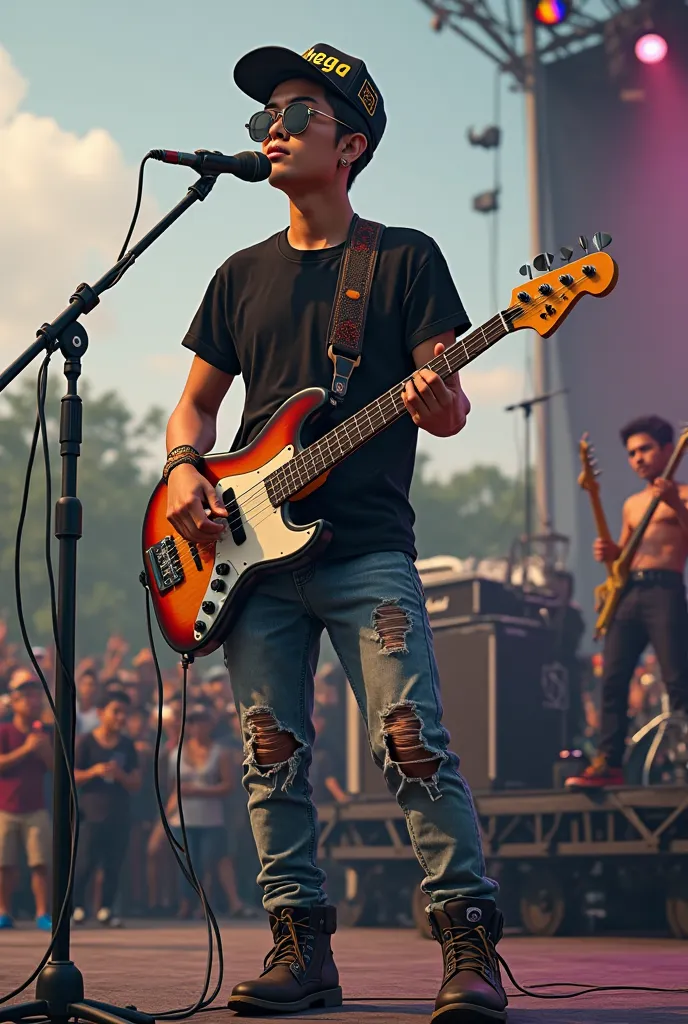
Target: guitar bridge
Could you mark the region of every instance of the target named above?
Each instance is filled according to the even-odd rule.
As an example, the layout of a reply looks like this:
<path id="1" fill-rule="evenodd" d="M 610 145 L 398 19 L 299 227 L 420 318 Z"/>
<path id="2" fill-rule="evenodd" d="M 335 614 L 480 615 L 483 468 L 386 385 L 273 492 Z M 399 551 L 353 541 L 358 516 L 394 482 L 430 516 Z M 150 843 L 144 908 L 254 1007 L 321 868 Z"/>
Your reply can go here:
<path id="1" fill-rule="evenodd" d="M 147 550 L 145 554 L 153 579 L 160 594 L 162 595 L 184 581 L 184 573 L 175 541 L 172 536 L 168 536 Z"/>

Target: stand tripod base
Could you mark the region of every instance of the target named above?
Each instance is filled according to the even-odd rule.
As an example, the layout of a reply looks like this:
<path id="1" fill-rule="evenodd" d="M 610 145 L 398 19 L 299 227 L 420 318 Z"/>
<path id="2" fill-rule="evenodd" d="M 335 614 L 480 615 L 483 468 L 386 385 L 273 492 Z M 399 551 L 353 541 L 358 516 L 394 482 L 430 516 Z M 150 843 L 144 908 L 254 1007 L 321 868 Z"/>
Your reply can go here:
<path id="1" fill-rule="evenodd" d="M 82 974 L 72 961 L 49 961 L 39 975 L 36 987 L 36 1001 L 0 1008 L 0 1022 L 12 1022 L 16 1024 L 37 1018 L 46 1018 L 53 1024 L 64 1024 L 73 1018 L 93 1024 L 154 1024 L 154 1018 L 131 1007 L 120 1007 L 100 1001 L 85 999 Z"/>

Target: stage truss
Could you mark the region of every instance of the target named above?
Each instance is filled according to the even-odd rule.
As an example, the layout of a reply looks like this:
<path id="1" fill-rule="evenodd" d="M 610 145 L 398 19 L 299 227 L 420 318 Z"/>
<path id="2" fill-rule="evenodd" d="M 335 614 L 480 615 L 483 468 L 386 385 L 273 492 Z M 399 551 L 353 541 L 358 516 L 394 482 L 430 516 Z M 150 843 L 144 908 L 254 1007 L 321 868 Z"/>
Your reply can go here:
<path id="1" fill-rule="evenodd" d="M 503 72 L 511 75 L 520 89 L 528 89 L 530 80 L 529 33 L 524 31 L 522 0 L 420 0 L 433 14 L 432 26 L 435 31 L 449 29 L 464 39 L 498 66 Z M 603 41 L 605 25 L 614 17 L 621 16 L 640 7 L 645 0 L 575 0 L 567 18 L 557 26 L 537 25 L 532 33 L 538 58 L 544 62 L 558 60 Z"/>

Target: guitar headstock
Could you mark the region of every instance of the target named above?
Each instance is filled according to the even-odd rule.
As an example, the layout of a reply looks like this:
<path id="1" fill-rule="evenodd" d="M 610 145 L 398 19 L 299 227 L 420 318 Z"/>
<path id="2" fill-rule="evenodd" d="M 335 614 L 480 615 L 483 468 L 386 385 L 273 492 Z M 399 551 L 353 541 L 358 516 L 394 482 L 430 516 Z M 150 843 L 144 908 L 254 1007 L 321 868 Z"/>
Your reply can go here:
<path id="1" fill-rule="evenodd" d="M 599 297 L 605 296 L 615 287 L 618 276 L 618 268 L 614 260 L 604 251 L 587 253 L 576 261 L 555 269 L 550 269 L 536 278 L 527 280 L 519 289 L 513 289 L 510 308 L 507 312 L 514 330 L 530 327 L 543 337 L 548 337 L 555 332 L 561 323 L 582 296 L 588 294 Z M 533 261 L 536 269 L 550 268 L 553 258 L 548 254 L 542 254 Z M 521 271 L 530 273 L 530 268 L 526 265 Z M 562 259 L 564 252 L 571 253 L 571 249 L 562 250 Z"/>
<path id="2" fill-rule="evenodd" d="M 578 478 L 578 483 L 581 488 L 590 492 L 595 492 L 599 491 L 599 485 L 597 479 L 600 474 L 594 453 L 594 449 L 589 440 L 589 436 L 586 432 L 582 437 L 579 443 L 579 455 L 581 463 L 581 471 Z"/>

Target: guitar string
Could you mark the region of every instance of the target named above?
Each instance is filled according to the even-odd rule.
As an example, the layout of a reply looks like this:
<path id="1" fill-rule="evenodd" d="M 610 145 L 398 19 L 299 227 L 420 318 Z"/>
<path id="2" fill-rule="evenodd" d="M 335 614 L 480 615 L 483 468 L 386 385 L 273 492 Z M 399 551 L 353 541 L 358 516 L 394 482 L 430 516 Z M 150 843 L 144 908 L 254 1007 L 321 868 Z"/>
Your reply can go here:
<path id="1" fill-rule="evenodd" d="M 243 518 L 248 523 L 258 525 L 281 507 L 275 508 L 267 495 L 265 478 L 257 484 L 250 487 L 236 498 L 237 503 L 243 499 L 254 497 L 256 501 L 255 505 L 251 506 L 247 504 L 226 521 L 230 530 L 232 525 L 241 524 Z M 485 341 L 488 347 L 499 339 L 499 334 L 503 329 L 503 324 L 500 319 L 498 323 L 493 325 L 489 332 L 481 328 L 477 328 L 475 342 L 470 346 L 466 345 L 464 340 L 464 351 L 469 361 L 485 350 Z M 521 315 L 525 312 L 535 311 L 539 307 L 545 305 L 553 299 L 559 298 L 572 287 L 588 279 L 584 274 L 581 278 L 574 280 L 573 285 L 566 285 L 548 295 L 536 298 L 534 303 L 529 310 L 521 306 L 512 306 L 503 312 L 509 314 L 516 312 Z M 371 438 L 378 428 L 385 425 L 387 412 L 397 411 L 395 406 L 396 390 L 396 385 L 394 397 L 388 392 L 376 401 L 380 409 L 372 415 L 376 417 L 381 417 L 381 421 L 378 425 L 373 427 L 373 434 L 361 439 L 361 445 Z M 304 456 L 311 448 L 323 443 L 331 435 L 336 435 L 337 431 L 347 423 L 351 421 L 364 410 L 362 409 L 317 441 L 296 456 Z M 179 557 L 178 562 L 182 568 L 191 567 L 195 562 L 194 556 L 190 552 Z M 218 543 L 218 539 L 202 544 L 195 545 L 200 556 L 201 551 L 208 550 Z M 292 460 L 284 464 L 274 473 L 279 473 L 280 469 L 285 473 L 285 483 L 287 468 Z M 412 379 L 413 375 L 399 383 L 398 387 L 401 388 L 408 380 Z M 311 481 L 306 481 L 301 489 L 305 488 Z M 431 360 L 440 359 L 446 352 Z M 381 406 L 383 401 L 386 405 L 385 411 Z M 459 347 L 462 343 L 458 341 L 454 344 Z M 493 321 L 501 315 L 495 314 Z M 483 334 L 482 338 L 478 337 L 479 333 Z M 371 420 L 371 416 L 368 412 L 368 419 Z M 464 367 L 458 367 L 456 372 Z M 332 442 L 327 442 L 329 448 Z M 261 517 L 257 522 L 257 515 Z M 316 458 L 312 454 L 311 459 Z M 312 469 L 316 468 L 314 463 Z M 334 454 L 330 451 L 330 455 Z"/>
<path id="2" fill-rule="evenodd" d="M 281 506 L 274 507 L 268 496 L 264 478 L 260 483 L 253 485 L 237 497 L 237 502 L 247 497 L 256 499 L 255 504 L 251 505 L 244 500 L 241 509 L 226 520 L 227 524 L 230 529 L 232 525 L 242 521 L 242 517 L 246 522 L 256 526 L 263 522 L 278 510 Z M 359 446 L 372 437 L 379 427 L 387 425 L 386 420 L 388 412 L 400 412 L 395 403 L 396 393 L 393 397 L 388 393 L 377 400 L 379 408 L 373 412 L 372 417 L 368 413 L 368 419 L 373 430 L 372 434 L 367 437 L 363 437 L 359 427 L 360 441 Z M 484 338 L 480 339 L 476 338 L 472 346 L 464 345 L 465 354 L 471 359 L 485 349 L 485 342 L 487 341 L 488 346 L 499 338 L 500 331 L 504 330 L 501 320 L 499 325 L 494 325 L 490 332 L 484 332 Z M 179 556 L 177 562 L 183 568 L 190 568 L 195 562 L 194 555 L 190 552 Z M 219 542 L 219 536 L 217 540 L 194 545 L 200 557 L 202 552 L 210 549 Z M 328 433 L 333 434 L 348 422 L 352 421 L 357 414 L 353 414 L 349 419 Z M 316 469 L 315 459 L 323 455 L 311 456 L 314 466 L 306 468 Z M 313 447 L 325 441 L 328 434 L 314 443 Z M 329 454 L 332 455 L 332 442 L 328 442 Z M 290 463 L 286 464 L 275 471 L 284 470 Z M 284 483 L 294 483 L 297 481 L 288 481 L 285 474 Z M 305 449 L 298 455 L 304 455 L 309 449 Z M 380 419 L 379 423 L 373 424 L 373 419 Z M 301 489 L 305 488 L 309 482 L 303 483 Z M 403 380 L 399 385 L 399 389 L 405 384 Z M 341 451 L 341 441 L 337 439 L 339 446 Z M 442 357 L 434 357 L 433 361 Z M 353 439 L 348 435 L 348 441 Z M 259 521 L 255 518 L 260 515 Z M 184 540 L 185 545 L 190 543 Z M 498 326 L 498 331 L 493 329 Z M 479 345 L 474 344 L 479 341 Z"/>
<path id="3" fill-rule="evenodd" d="M 243 516 L 246 522 L 257 526 L 277 510 L 268 497 L 264 479 L 259 484 L 253 485 L 237 497 L 237 502 L 251 496 L 256 497 L 256 503 L 252 506 L 247 504 L 226 521 L 231 530 L 231 525 L 241 521 Z M 499 339 L 500 331 L 504 331 L 501 319 L 487 331 L 483 328 L 478 328 L 475 333 L 476 337 L 472 345 L 468 346 L 464 340 L 464 353 L 468 357 L 467 362 L 484 350 L 486 341 L 488 347 Z M 385 422 L 388 412 L 397 412 L 395 401 L 397 397 L 396 388 L 393 396 L 389 392 L 376 401 L 380 408 L 372 414 L 376 418 L 381 417 L 381 423 L 373 425 L 370 413 L 367 414 L 374 434 L 379 427 L 387 425 Z M 570 289 L 573 285 L 566 285 L 549 295 L 536 298 L 531 310 L 534 311 L 554 298 L 558 298 L 565 292 Z M 179 563 L 182 568 L 190 567 L 195 561 L 193 554 L 179 556 Z M 205 544 L 195 545 L 200 556 L 201 550 L 208 550 L 216 545 L 219 541 L 215 540 Z M 508 314 L 517 313 L 521 315 L 529 311 L 520 306 L 515 306 L 503 311 Z M 281 483 L 293 483 L 297 481 L 288 481 L 286 474 L 287 469 L 290 465 L 291 460 L 274 472 L 278 474 L 280 469 L 284 471 L 284 478 Z M 330 431 L 329 435 L 335 435 L 338 430 L 347 423 L 351 421 L 364 410 L 359 410 L 359 414 L 355 414 L 342 424 Z M 310 448 L 323 443 L 330 436 L 327 434 L 313 445 L 299 453 L 300 456 L 306 454 Z M 582 282 L 587 279 L 584 274 L 582 277 L 574 281 L 574 285 Z M 300 489 L 305 488 L 311 481 L 307 481 L 301 485 Z M 360 443 L 363 444 L 369 437 L 362 437 Z M 433 361 L 440 358 L 447 353 L 443 353 L 438 357 L 433 357 Z M 336 436 L 331 439 L 338 441 L 341 450 L 341 443 Z M 496 314 L 491 320 L 496 320 L 501 314 Z M 332 456 L 331 442 L 327 443 Z M 403 381 L 397 386 L 402 387 L 407 381 Z M 316 469 L 315 461 L 311 468 Z M 311 455 L 313 461 L 317 457 Z M 463 369 L 460 365 L 457 370 Z M 386 405 L 383 410 L 383 401 Z M 455 345 L 460 346 L 460 341 Z M 260 516 L 259 521 L 256 516 Z M 482 337 L 477 336 L 481 333 Z M 351 440 L 350 436 L 346 439 Z"/>
<path id="4" fill-rule="evenodd" d="M 504 325 L 501 319 L 500 313 L 491 318 L 496 321 L 499 316 L 499 323 L 494 323 L 490 329 L 490 336 L 488 339 L 488 332 L 484 328 L 478 328 L 474 333 L 476 337 L 474 343 L 469 347 L 466 343 L 466 338 L 463 343 L 465 355 L 468 356 L 468 362 L 482 351 L 484 351 L 486 341 L 488 347 L 499 339 L 499 334 L 502 330 Z M 376 401 L 380 409 L 373 413 L 376 417 L 383 415 L 383 422 L 389 412 L 397 412 L 403 414 L 404 408 L 396 409 L 395 406 L 397 399 L 396 387 Z M 335 428 L 313 445 L 299 454 L 299 456 L 306 455 L 311 447 L 315 447 L 327 440 L 330 435 L 339 444 L 339 438 L 336 437 L 337 432 L 348 423 L 352 421 L 369 407 L 369 405 L 355 414 L 346 421 Z M 572 287 L 572 285 L 564 285 L 557 291 L 548 296 L 537 297 L 532 308 L 536 309 L 546 303 L 553 298 L 557 298 L 566 291 Z M 513 306 L 502 312 L 508 315 L 516 314 L 521 316 L 526 310 L 521 306 Z M 293 468 L 291 464 L 294 460 L 291 460 L 273 472 L 278 475 L 281 471 L 285 472 L 286 477 L 286 471 Z M 303 489 L 310 481 L 303 482 L 299 481 L 298 485 L 299 489 Z M 580 279 L 572 281 L 574 285 L 579 283 L 585 280 L 587 276 L 583 275 Z M 458 348 L 463 342 L 460 341 L 450 347 L 451 350 Z M 412 379 L 413 375 L 398 384 L 398 387 L 402 387 L 408 380 Z M 432 363 L 441 358 L 446 352 L 437 357 L 433 357 Z M 361 443 L 369 439 L 368 437 L 362 438 Z M 351 437 L 347 435 L 347 440 L 351 442 Z M 513 316 L 511 323 L 518 317 Z M 482 337 L 478 337 L 479 332 L 482 332 Z M 463 369 L 462 366 L 458 366 L 457 370 Z M 384 412 L 382 406 L 383 401 L 385 404 Z M 285 479 L 286 484 L 292 483 Z M 368 419 L 370 420 L 370 413 L 368 413 Z M 497 330 L 495 334 L 494 330 L 495 326 Z M 464 361 L 463 366 L 468 364 Z M 376 403 L 370 403 L 371 406 Z M 395 394 L 391 394 L 392 390 Z M 250 507 L 247 511 L 251 511 Z M 506 333 L 509 333 L 508 328 Z M 250 490 L 246 494 L 250 493 Z"/>

